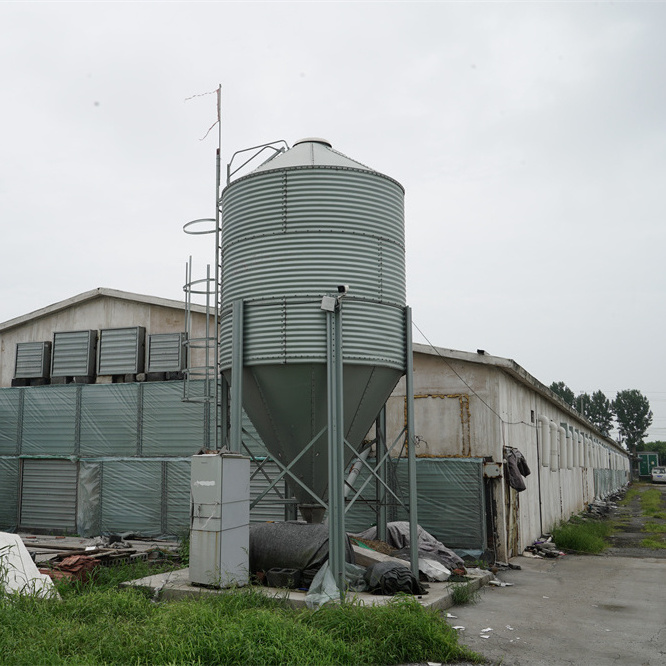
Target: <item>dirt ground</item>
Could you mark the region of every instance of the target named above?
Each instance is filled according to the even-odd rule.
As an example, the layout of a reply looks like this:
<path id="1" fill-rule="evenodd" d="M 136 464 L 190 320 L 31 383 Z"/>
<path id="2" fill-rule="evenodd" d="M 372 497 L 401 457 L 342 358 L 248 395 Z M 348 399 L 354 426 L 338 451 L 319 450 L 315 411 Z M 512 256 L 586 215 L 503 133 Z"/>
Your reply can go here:
<path id="1" fill-rule="evenodd" d="M 666 546 L 666 484 L 637 483 L 631 487 L 641 492 L 646 490 L 657 489 L 661 492 L 662 496 L 663 517 L 649 517 L 642 515 L 640 503 L 640 494 L 633 497 L 626 506 L 619 506 L 612 512 L 610 517 L 616 528 L 615 534 L 610 537 L 612 547 L 604 551 L 603 555 L 611 557 L 637 557 L 666 558 L 666 549 L 646 548 L 640 545 L 645 538 L 651 538 L 662 543 Z M 647 528 L 649 523 L 659 526 L 665 531 L 659 532 L 654 532 Z"/>

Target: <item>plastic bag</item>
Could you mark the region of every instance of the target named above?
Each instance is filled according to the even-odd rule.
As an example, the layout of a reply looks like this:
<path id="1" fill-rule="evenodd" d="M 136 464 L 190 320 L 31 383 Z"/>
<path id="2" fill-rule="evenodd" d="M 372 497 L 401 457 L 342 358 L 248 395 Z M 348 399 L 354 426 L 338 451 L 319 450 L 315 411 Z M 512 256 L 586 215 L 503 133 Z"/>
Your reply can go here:
<path id="1" fill-rule="evenodd" d="M 319 570 L 315 576 L 305 598 L 306 607 L 310 609 L 316 609 L 329 602 L 340 602 L 340 594 L 327 560 Z M 359 592 L 365 591 L 368 588 L 364 578 L 366 568 L 349 563 L 345 563 L 345 578 L 348 590 Z"/>
<path id="2" fill-rule="evenodd" d="M 436 581 L 443 582 L 449 579 L 451 571 L 438 561 L 433 559 L 425 558 L 418 558 L 418 565 L 419 571 L 425 575 L 429 581 Z"/>

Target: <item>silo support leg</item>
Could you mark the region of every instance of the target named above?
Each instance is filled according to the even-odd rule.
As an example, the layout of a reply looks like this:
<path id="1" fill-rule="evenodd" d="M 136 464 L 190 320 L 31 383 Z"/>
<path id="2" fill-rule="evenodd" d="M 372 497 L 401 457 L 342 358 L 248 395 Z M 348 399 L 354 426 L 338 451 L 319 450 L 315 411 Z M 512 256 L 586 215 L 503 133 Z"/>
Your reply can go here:
<path id="1" fill-rule="evenodd" d="M 412 320 L 411 308 L 406 306 L 405 311 L 406 368 L 407 435 L 408 461 L 409 509 L 410 539 L 410 562 L 413 575 L 418 579 L 419 574 L 418 567 L 418 531 L 417 498 L 416 463 L 414 427 L 414 396 L 413 377 Z"/>
<path id="2" fill-rule="evenodd" d="M 230 451 L 240 453 L 242 446 L 242 391 L 243 369 L 243 328 L 244 304 L 242 300 L 233 302 L 232 321 L 232 368 L 230 404 Z"/>
<path id="3" fill-rule="evenodd" d="M 385 542 L 387 537 L 387 495 L 386 491 L 387 477 L 387 469 L 388 459 L 383 457 L 386 452 L 386 405 L 384 405 L 376 420 L 376 442 L 375 446 L 377 475 L 376 488 L 377 516 L 377 540 Z"/>
<path id="4" fill-rule="evenodd" d="M 344 439 L 343 394 L 342 331 L 341 311 L 338 304 L 334 311 L 327 311 L 327 362 L 328 404 L 328 472 L 329 500 L 328 504 L 329 538 L 329 566 L 343 600 L 345 592 L 345 535 L 344 516 L 345 512 L 344 501 Z"/>

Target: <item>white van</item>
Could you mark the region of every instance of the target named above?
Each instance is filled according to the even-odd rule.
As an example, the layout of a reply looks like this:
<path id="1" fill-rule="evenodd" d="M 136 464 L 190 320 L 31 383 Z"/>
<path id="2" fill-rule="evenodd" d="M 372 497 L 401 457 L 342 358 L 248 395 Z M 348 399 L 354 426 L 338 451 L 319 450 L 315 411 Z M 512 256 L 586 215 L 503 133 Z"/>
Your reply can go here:
<path id="1" fill-rule="evenodd" d="M 655 483 L 666 483 L 666 467 L 661 466 L 657 466 L 652 468 L 651 472 L 652 482 Z"/>

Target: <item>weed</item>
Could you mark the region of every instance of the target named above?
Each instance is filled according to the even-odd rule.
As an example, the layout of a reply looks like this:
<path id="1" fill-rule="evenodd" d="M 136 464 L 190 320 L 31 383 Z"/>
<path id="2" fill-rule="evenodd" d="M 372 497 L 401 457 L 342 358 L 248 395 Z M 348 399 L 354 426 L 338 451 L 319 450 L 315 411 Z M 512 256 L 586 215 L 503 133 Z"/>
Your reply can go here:
<path id="1" fill-rule="evenodd" d="M 643 528 L 643 531 L 653 533 L 666 533 L 666 524 L 659 523 L 653 522 L 646 522 Z"/>
<path id="2" fill-rule="evenodd" d="M 625 506 L 629 504 L 632 500 L 640 494 L 638 489 L 636 487 L 628 489 L 623 499 L 618 502 L 619 505 Z"/>
<path id="3" fill-rule="evenodd" d="M 642 540 L 640 545 L 645 548 L 654 549 L 666 549 L 666 544 L 664 541 L 660 541 L 654 538 L 647 538 Z"/>
<path id="4" fill-rule="evenodd" d="M 653 488 L 642 493 L 640 500 L 641 502 L 641 507 L 643 515 L 648 516 L 653 516 L 663 510 L 661 492 L 657 489 Z"/>
<path id="5" fill-rule="evenodd" d="M 181 566 L 186 567 L 189 565 L 190 549 L 190 536 L 189 532 L 180 537 L 179 541 L 178 556 L 181 562 Z"/>
<path id="6" fill-rule="evenodd" d="M 458 605 L 473 604 L 478 602 L 480 598 L 480 592 L 476 589 L 468 582 L 466 583 L 458 583 L 454 584 L 450 587 L 451 597 L 454 605 Z"/>
<path id="7" fill-rule="evenodd" d="M 558 527 L 553 530 L 553 538 L 558 547 L 562 549 L 583 553 L 597 554 L 603 551 L 607 545 L 605 538 L 611 534 L 613 529 L 612 524 L 604 521 L 598 521 L 594 520 L 583 523 L 563 523 Z"/>

